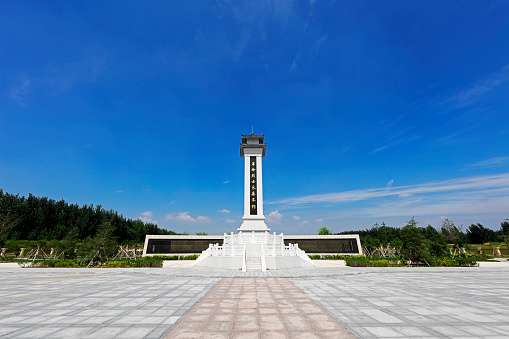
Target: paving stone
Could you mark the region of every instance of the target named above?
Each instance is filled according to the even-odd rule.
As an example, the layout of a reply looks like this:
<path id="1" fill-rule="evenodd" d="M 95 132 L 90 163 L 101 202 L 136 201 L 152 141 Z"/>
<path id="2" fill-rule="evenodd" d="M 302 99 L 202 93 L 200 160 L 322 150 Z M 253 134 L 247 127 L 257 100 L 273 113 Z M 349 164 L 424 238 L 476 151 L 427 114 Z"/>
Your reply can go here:
<path id="1" fill-rule="evenodd" d="M 509 290 L 505 287 L 509 277 L 509 268 L 370 268 L 326 267 L 243 273 L 239 271 L 178 267 L 166 269 L 39 269 L 0 268 L 0 338 L 65 338 L 123 338 L 125 333 L 132 333 L 132 337 L 162 338 L 175 328 L 207 294 L 222 279 L 229 279 L 233 281 L 217 290 L 222 292 L 209 300 L 205 308 L 194 314 L 211 326 L 209 337 L 224 338 L 226 333 L 232 336 L 260 338 L 285 335 L 294 338 L 308 338 L 319 337 L 302 324 L 300 317 L 315 317 L 312 329 L 326 332 L 331 323 L 318 315 L 325 311 L 339 323 L 361 338 L 429 338 L 433 337 L 470 338 L 492 338 L 506 337 L 509 330 Z M 227 320 L 229 316 L 238 316 L 246 331 L 235 332 L 235 323 Z M 257 322 L 248 317 L 254 315 L 261 317 L 276 317 L 277 321 Z M 270 287 L 265 283 L 266 279 L 275 281 Z M 197 337 L 184 332 L 181 337 Z"/>

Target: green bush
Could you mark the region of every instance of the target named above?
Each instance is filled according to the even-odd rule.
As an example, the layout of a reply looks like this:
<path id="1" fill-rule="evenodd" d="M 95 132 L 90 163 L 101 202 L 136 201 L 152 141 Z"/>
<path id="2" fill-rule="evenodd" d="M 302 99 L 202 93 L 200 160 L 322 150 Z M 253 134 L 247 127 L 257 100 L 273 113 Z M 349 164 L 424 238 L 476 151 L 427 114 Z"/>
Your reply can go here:
<path id="1" fill-rule="evenodd" d="M 151 258 L 155 258 L 161 260 L 196 260 L 199 256 L 198 254 L 194 254 L 192 255 L 185 256 L 177 255 L 168 256 L 166 255 L 155 255 L 151 256 Z M 145 257 L 148 258 L 150 257 Z"/>
<path id="2" fill-rule="evenodd" d="M 103 263 L 98 264 L 92 267 L 118 268 L 123 267 L 162 267 L 163 260 L 151 257 L 145 257 L 140 259 L 123 259 L 107 261 Z M 64 259 L 60 260 L 50 260 L 38 261 L 36 267 L 66 267 L 70 268 L 77 267 L 85 267 L 89 264 L 89 260 L 75 259 Z"/>

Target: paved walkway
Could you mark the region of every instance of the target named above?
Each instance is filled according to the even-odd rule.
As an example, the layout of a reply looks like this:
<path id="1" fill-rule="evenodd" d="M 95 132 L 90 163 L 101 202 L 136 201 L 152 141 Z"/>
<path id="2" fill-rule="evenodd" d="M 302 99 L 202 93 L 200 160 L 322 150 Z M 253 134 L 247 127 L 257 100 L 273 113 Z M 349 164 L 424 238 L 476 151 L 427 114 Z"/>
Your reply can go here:
<path id="1" fill-rule="evenodd" d="M 351 339 L 355 337 L 287 279 L 265 278 L 259 279 L 225 278 L 207 295 L 175 329 L 168 334 L 166 338 L 243 338 L 247 339 L 272 338 L 300 338 L 305 339 L 324 338 Z"/>
<path id="2" fill-rule="evenodd" d="M 274 311 L 274 331 L 282 337 L 293 337 L 296 333 L 293 326 L 301 321 L 292 322 L 282 309 L 273 307 L 279 293 L 288 290 L 290 300 L 286 298 L 288 314 L 299 309 L 299 302 L 310 304 L 299 296 L 297 288 L 357 337 L 364 338 L 506 338 L 509 331 L 509 268 L 499 266 L 495 268 L 361 268 L 339 267 L 282 270 L 267 272 L 243 272 L 201 268 L 133 269 L 36 269 L 0 268 L 0 338 L 164 338 L 171 331 L 179 331 L 178 322 L 194 321 L 184 317 L 206 296 L 218 301 L 220 295 L 228 298 L 237 317 L 227 330 L 215 334 L 231 337 L 245 331 L 235 331 L 243 326 L 239 321 L 246 321 L 245 326 L 262 327 L 263 310 Z M 208 308 L 217 307 L 214 315 L 226 315 L 227 304 L 208 302 Z M 228 285 L 235 293 L 223 293 Z M 241 302 L 237 295 L 251 296 Z"/>

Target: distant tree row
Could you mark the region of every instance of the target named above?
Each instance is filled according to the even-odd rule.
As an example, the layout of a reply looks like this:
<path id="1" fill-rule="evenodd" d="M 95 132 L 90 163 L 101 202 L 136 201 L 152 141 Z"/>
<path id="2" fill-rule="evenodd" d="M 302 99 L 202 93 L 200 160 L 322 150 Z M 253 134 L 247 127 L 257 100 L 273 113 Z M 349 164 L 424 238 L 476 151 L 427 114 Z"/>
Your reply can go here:
<path id="1" fill-rule="evenodd" d="M 445 219 L 439 231 L 430 225 L 426 227 L 417 227 L 418 223 L 413 217 L 404 227 L 398 228 L 376 223 L 372 228 L 359 231 L 347 231 L 336 234 L 359 234 L 364 253 L 369 257 L 384 257 L 398 256 L 414 263 L 436 263 L 445 258 L 452 256 L 466 254 L 462 249 L 469 244 L 479 244 L 490 243 L 494 256 L 497 243 L 503 242 L 509 249 L 509 219 L 502 221 L 500 229 L 495 231 L 485 227 L 479 223 L 471 225 L 465 233 L 450 220 Z M 318 234 L 332 234 L 327 227 L 323 226 L 318 230 Z"/>
<path id="2" fill-rule="evenodd" d="M 427 227 L 417 227 L 418 222 L 413 217 L 404 228 L 391 227 L 382 222 L 381 224 L 376 223 L 372 228 L 364 230 L 342 232 L 337 234 L 359 234 L 363 246 L 370 248 L 389 245 L 397 247 L 405 243 L 409 238 L 409 233 L 413 233 L 413 238 L 420 237 L 426 242 L 431 253 L 438 256 L 446 249 L 446 245 L 450 244 L 457 248 L 463 247 L 466 244 L 478 244 L 498 242 L 504 242 L 509 248 L 509 219 L 502 221 L 499 230 L 493 230 L 486 227 L 479 223 L 470 225 L 464 233 L 461 226 L 457 227 L 452 220 L 446 218 L 438 230 L 429 224 Z M 319 229 L 319 234 L 327 234 L 328 230 L 325 226 Z"/>
<path id="3" fill-rule="evenodd" d="M 27 197 L 5 193 L 0 188 L 0 245 L 7 240 L 32 240 L 55 239 L 59 240 L 72 238 L 78 240 L 96 237 L 101 225 L 107 224 L 111 226 L 111 237 L 121 243 L 136 243 L 143 242 L 146 234 L 161 235 L 177 233 L 163 229 L 152 223 L 144 223 L 140 220 L 127 219 L 117 212 L 112 210 L 105 210 L 101 206 L 69 204 L 63 200 L 57 201 L 43 197 L 35 197 L 31 194 Z"/>

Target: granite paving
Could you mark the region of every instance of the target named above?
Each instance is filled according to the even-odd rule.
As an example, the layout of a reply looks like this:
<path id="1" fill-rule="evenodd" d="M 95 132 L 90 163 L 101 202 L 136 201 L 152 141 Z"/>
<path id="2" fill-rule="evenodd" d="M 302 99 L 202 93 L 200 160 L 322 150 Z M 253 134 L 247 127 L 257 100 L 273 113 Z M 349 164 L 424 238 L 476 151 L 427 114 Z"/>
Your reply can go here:
<path id="1" fill-rule="evenodd" d="M 299 308 L 299 291 L 304 292 L 307 301 L 325 311 L 321 316 L 332 318 L 358 338 L 507 338 L 509 331 L 509 269 L 504 265 L 495 267 L 451 268 L 372 268 L 326 267 L 243 273 L 239 271 L 192 267 L 111 269 L 105 268 L 44 269 L 30 268 L 0 268 L 0 338 L 164 338 L 178 329 L 179 323 L 200 321 L 192 312 L 199 303 L 208 300 L 205 308 L 214 309 L 214 318 L 203 318 L 203 324 L 216 324 L 216 337 L 298 337 L 298 329 L 313 329 L 306 324 L 304 311 Z M 228 313 L 236 315 L 230 325 L 219 324 Z M 266 322 L 273 323 L 274 330 L 262 328 Z M 288 290 L 291 298 L 280 298 L 284 290 Z M 221 295 L 230 300 L 222 304 Z M 253 331 L 241 331 L 244 325 Z M 228 305 L 233 312 L 226 311 Z"/>
<path id="2" fill-rule="evenodd" d="M 224 278 L 165 338 L 257 338 L 300 338 L 304 339 L 323 338 L 351 339 L 355 337 L 286 278 Z"/>
<path id="3" fill-rule="evenodd" d="M 509 290 L 506 285 L 509 280 L 509 269 L 503 268 L 491 269 L 475 268 L 386 268 L 376 269 L 355 270 L 360 274 L 345 274 L 337 277 L 299 279 L 295 278 L 289 279 L 343 325 L 360 338 L 509 338 Z"/>
<path id="4" fill-rule="evenodd" d="M 0 338 L 163 338 L 177 322 L 216 285 L 220 278 L 173 277 L 168 275 L 152 274 L 163 269 L 149 269 L 0 269 Z"/>

